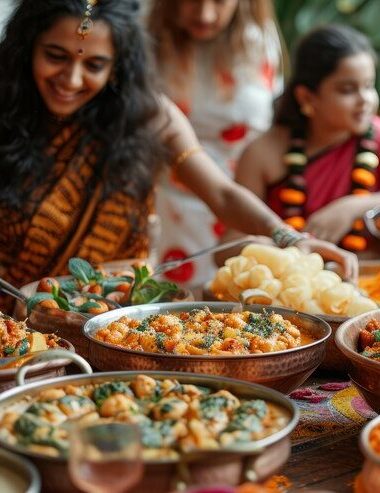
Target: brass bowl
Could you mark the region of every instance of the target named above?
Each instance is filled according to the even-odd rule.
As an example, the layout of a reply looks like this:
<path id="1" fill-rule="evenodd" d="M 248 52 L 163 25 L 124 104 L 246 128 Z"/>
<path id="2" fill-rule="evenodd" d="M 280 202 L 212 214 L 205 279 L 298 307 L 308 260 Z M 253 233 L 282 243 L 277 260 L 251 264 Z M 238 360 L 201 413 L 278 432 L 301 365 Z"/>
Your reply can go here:
<path id="1" fill-rule="evenodd" d="M 70 359 L 61 359 L 51 361 L 47 361 L 31 365 L 28 371 L 28 380 L 29 382 L 45 380 L 51 378 L 65 375 L 65 366 L 70 365 Z M 15 386 L 16 382 L 15 380 L 18 368 L 9 368 L 5 369 L 0 369 L 0 392 L 4 391 Z M 75 352 L 74 346 L 68 341 L 61 338 L 59 344 L 61 348 L 71 352 Z M 29 354 L 33 357 L 33 352 Z M 46 351 L 51 351 L 51 349 L 47 349 Z"/>
<path id="2" fill-rule="evenodd" d="M 27 325 L 31 328 L 39 331 L 43 333 L 50 333 L 54 331 L 57 335 L 71 342 L 74 346 L 77 353 L 86 359 L 89 357 L 89 341 L 83 336 L 82 329 L 87 320 L 96 315 L 87 314 L 83 315 L 80 313 L 67 311 L 57 308 L 58 309 L 40 310 L 37 308 L 32 311 L 27 320 Z M 17 320 L 25 320 L 27 317 L 26 305 L 18 300 L 15 305 L 14 316 Z M 194 298 L 191 291 L 180 289 L 173 297 L 173 302 L 182 301 L 192 301 Z M 33 296 L 36 292 L 39 281 L 35 281 L 22 287 L 21 290 L 26 297 Z M 55 278 L 59 281 L 72 278 L 70 276 L 56 276 Z"/>
<path id="3" fill-rule="evenodd" d="M 259 398 L 280 405 L 290 412 L 290 421 L 285 428 L 265 438 L 247 445 L 243 450 L 239 447 L 228 450 L 213 450 L 201 451 L 186 455 L 179 459 L 168 458 L 157 460 L 146 461 L 143 480 L 130 493 L 145 493 L 149 491 L 156 493 L 164 493 L 177 490 L 180 485 L 187 486 L 198 484 L 217 484 L 236 485 L 247 480 L 262 480 L 276 472 L 286 461 L 290 453 L 290 434 L 298 422 L 299 412 L 294 403 L 287 397 L 271 389 L 233 379 L 195 374 L 164 372 L 143 372 L 156 379 L 175 378 L 181 383 L 206 386 L 216 390 L 225 389 L 234 393 L 237 397 L 251 399 Z M 112 380 L 129 380 L 142 372 L 119 372 L 99 373 L 91 375 L 79 375 L 50 379 L 42 384 L 34 383 L 10 390 L 0 395 L 0 416 L 14 403 L 24 402 L 43 390 L 69 384 L 80 385 L 106 382 Z M 44 493 L 62 493 L 79 491 L 71 484 L 67 471 L 67 463 L 64 458 L 48 457 L 39 453 L 28 451 L 20 445 L 11 445 L 0 437 L 0 446 L 30 459 L 38 468 L 41 475 Z"/>
<path id="4" fill-rule="evenodd" d="M 360 476 L 360 481 L 363 492 L 370 493 L 380 491 L 380 454 L 375 453 L 369 443 L 369 437 L 372 429 L 380 424 L 380 415 L 369 422 L 361 431 L 359 444 L 365 459 Z"/>
<path id="5" fill-rule="evenodd" d="M 210 374 L 236 378 L 262 384 L 285 393 L 290 392 L 301 385 L 318 366 L 324 358 L 326 342 L 331 334 L 331 330 L 327 323 L 316 317 L 284 308 L 270 307 L 272 311 L 279 314 L 299 327 L 307 330 L 316 340 L 309 344 L 288 350 L 269 353 L 249 355 L 216 356 L 202 355 L 198 356 L 154 353 L 130 350 L 97 340 L 95 334 L 97 330 L 125 315 L 134 318 L 140 319 L 150 315 L 160 313 L 189 311 L 196 308 L 202 308 L 207 305 L 212 312 L 229 312 L 242 306 L 235 303 L 211 302 L 193 302 L 187 303 L 144 305 L 123 308 L 99 315 L 86 322 L 83 331 L 89 342 L 89 360 L 94 367 L 104 371 L 115 370 L 130 370 L 181 371 Z M 265 307 L 258 305 L 250 305 L 247 309 L 255 313 L 261 313 Z"/>
<path id="6" fill-rule="evenodd" d="M 358 353 L 358 341 L 360 329 L 364 328 L 368 321 L 372 319 L 380 321 L 380 309 L 379 309 L 358 316 L 344 322 L 338 329 L 335 336 L 335 340 L 338 347 L 349 360 L 349 375 L 352 381 L 367 402 L 376 412 L 380 413 L 380 362 L 372 360 Z"/>

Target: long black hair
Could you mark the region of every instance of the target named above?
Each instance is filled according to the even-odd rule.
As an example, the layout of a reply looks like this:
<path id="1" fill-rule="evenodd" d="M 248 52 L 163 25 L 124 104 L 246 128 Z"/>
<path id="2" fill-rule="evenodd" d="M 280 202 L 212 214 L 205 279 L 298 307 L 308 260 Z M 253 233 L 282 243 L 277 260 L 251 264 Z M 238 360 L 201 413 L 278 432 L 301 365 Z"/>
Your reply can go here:
<path id="1" fill-rule="evenodd" d="M 302 131 L 306 124 L 306 117 L 301 113 L 300 106 L 295 97 L 295 89 L 297 85 L 303 85 L 315 92 L 323 80 L 335 71 L 340 61 L 344 58 L 364 52 L 370 54 L 376 63 L 376 55 L 367 37 L 351 27 L 337 24 L 331 24 L 313 29 L 301 39 L 296 47 L 292 70 L 292 75 L 283 94 L 277 104 L 277 110 L 275 116 L 275 123 Z"/>
<path id="2" fill-rule="evenodd" d="M 158 112 L 158 104 L 152 84 L 153 77 L 148 73 L 149 59 L 145 37 L 139 24 L 138 13 L 138 2 L 131 0 L 100 0 L 92 10 L 92 21 L 102 20 L 110 26 L 116 54 L 113 79 L 117 82 L 107 84 L 99 94 L 76 113 L 75 119 L 85 131 L 82 139 L 81 146 L 95 140 L 102 150 L 100 159 L 106 168 L 106 193 L 122 188 L 141 200 L 150 189 L 163 154 L 158 138 L 149 128 L 149 122 Z M 0 201 L 10 206 L 21 207 L 25 198 L 25 181 L 30 190 L 42 182 L 51 163 L 43 153 L 49 138 L 46 132 L 46 125 L 41 124 L 46 118 L 46 110 L 33 78 L 32 69 L 33 50 L 37 37 L 47 30 L 60 18 L 67 16 L 82 18 L 86 8 L 86 0 L 22 0 L 8 23 L 3 40 L 0 44 L 0 65 L 2 73 L 0 80 Z"/>

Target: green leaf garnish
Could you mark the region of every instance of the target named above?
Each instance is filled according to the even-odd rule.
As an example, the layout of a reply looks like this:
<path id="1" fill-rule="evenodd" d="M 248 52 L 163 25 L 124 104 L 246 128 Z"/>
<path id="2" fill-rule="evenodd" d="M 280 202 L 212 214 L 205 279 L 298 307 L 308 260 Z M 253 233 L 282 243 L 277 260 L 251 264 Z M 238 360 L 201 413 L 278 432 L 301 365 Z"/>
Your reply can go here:
<path id="1" fill-rule="evenodd" d="M 96 280 L 97 282 L 100 273 L 97 273 L 93 268 L 87 261 L 80 258 L 71 258 L 68 264 L 68 268 L 73 277 L 81 281 L 86 284 L 89 284 L 90 280 Z"/>
<path id="2" fill-rule="evenodd" d="M 42 292 L 38 292 L 27 300 L 26 304 L 27 308 L 27 313 L 30 314 L 30 313 L 34 308 L 37 304 L 44 300 L 50 299 L 54 299 L 54 297 L 52 293 Z"/>

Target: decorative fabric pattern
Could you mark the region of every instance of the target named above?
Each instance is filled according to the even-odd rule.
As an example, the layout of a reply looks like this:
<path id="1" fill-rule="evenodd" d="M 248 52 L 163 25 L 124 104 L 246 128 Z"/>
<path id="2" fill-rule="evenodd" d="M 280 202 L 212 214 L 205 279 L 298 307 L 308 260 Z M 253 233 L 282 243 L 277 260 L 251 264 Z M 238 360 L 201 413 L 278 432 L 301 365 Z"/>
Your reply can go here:
<path id="1" fill-rule="evenodd" d="M 96 146 L 89 146 L 80 152 L 78 150 L 80 131 L 74 127 L 62 129 L 46 152 L 54 158 L 54 164 L 45 185 L 38 188 L 26 202 L 23 214 L 8 209 L 6 204 L 0 205 L 0 270 L 2 277 L 18 287 L 47 275 L 61 275 L 65 273 L 68 259 L 73 256 L 79 256 L 93 263 L 135 257 L 146 257 L 148 252 L 147 218 L 152 206 L 152 196 L 143 201 L 139 201 L 122 192 L 115 192 L 103 199 L 101 181 L 96 168 L 97 163 Z"/>
<path id="2" fill-rule="evenodd" d="M 288 175 L 285 187 L 279 193 L 279 197 L 283 204 L 284 209 L 285 221 L 287 223 L 296 229 L 302 231 L 306 223 L 305 216 L 305 205 L 308 193 L 304 176 L 305 167 L 308 165 L 308 159 L 304 152 L 305 140 L 296 131 L 292 137 L 289 151 L 284 155 L 284 162 L 288 170 Z M 378 156 L 376 154 L 378 147 L 374 139 L 374 130 L 372 124 L 367 132 L 362 138 L 358 140 L 357 151 L 353 159 L 350 193 L 356 195 L 370 194 L 376 184 L 376 172 L 379 162 Z M 348 234 L 341 240 L 340 245 L 344 248 L 356 252 L 365 250 L 368 245 L 367 239 L 364 235 L 365 227 L 362 218 L 357 218 Z"/>

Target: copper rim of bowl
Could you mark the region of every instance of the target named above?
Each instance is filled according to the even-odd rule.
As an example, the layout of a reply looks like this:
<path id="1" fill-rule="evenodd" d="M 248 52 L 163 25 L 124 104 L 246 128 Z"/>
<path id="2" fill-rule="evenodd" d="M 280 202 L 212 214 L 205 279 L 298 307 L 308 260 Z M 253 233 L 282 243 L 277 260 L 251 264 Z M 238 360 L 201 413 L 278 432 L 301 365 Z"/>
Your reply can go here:
<path id="1" fill-rule="evenodd" d="M 226 356 L 226 355 L 217 356 L 203 355 L 191 355 L 171 354 L 148 352 L 128 349 L 117 345 L 97 340 L 94 335 L 95 329 L 91 329 L 91 325 L 95 324 L 104 317 L 105 314 L 97 315 L 86 322 L 82 330 L 83 334 L 93 343 L 115 350 L 119 350 L 128 354 L 139 355 L 143 355 L 150 358 L 165 358 L 163 359 L 179 358 L 204 361 L 217 360 L 233 359 L 242 360 L 254 358 L 256 359 L 267 358 L 274 358 L 278 355 L 296 353 L 311 347 L 320 345 L 328 339 L 332 333 L 332 329 L 326 321 L 316 316 L 286 308 L 263 305 L 246 305 L 243 311 L 249 311 L 256 308 L 267 309 L 283 314 L 291 316 L 301 316 L 308 320 L 317 322 L 322 325 L 325 330 L 325 335 L 319 338 L 314 342 L 293 348 L 280 351 L 259 354 L 237 355 Z M 240 303 L 226 302 L 188 302 L 190 306 L 201 308 L 207 306 L 212 307 L 231 305 L 231 308 L 240 306 Z M 106 313 L 112 313 L 115 317 L 114 321 L 123 315 L 116 313 L 131 308 L 137 309 L 140 306 L 146 305 L 137 305 L 132 307 L 126 307 Z M 154 305 L 159 308 L 169 303 L 158 303 Z M 175 305 L 182 305 L 187 303 L 175 303 Z M 174 304 L 170 304 L 172 309 Z M 99 326 L 96 330 L 100 330 Z"/>
<path id="2" fill-rule="evenodd" d="M 380 454 L 375 453 L 369 443 L 369 436 L 372 430 L 375 426 L 380 425 L 380 416 L 378 416 L 365 425 L 360 434 L 359 442 L 360 448 L 363 454 L 372 461 L 380 465 Z"/>
<path id="3" fill-rule="evenodd" d="M 345 356 L 364 367 L 367 367 L 380 370 L 380 362 L 375 361 L 360 354 L 357 350 L 352 348 L 346 343 L 345 338 L 347 329 L 357 322 L 361 321 L 363 326 L 370 320 L 374 318 L 380 321 L 380 308 L 372 311 L 361 314 L 346 321 L 336 330 L 335 339 L 336 344 Z M 357 330 L 356 345 L 359 334 L 359 331 L 362 327 L 358 325 Z"/>
<path id="4" fill-rule="evenodd" d="M 263 399 L 276 403 L 289 411 L 290 421 L 284 428 L 262 439 L 250 443 L 251 446 L 243 446 L 239 443 L 236 447 L 217 449 L 197 450 L 189 454 L 184 454 L 184 457 L 205 458 L 213 454 L 229 454 L 246 455 L 259 454 L 268 447 L 287 437 L 293 431 L 299 420 L 300 412 L 298 408 L 292 400 L 280 392 L 262 385 L 232 378 L 195 373 L 163 371 L 116 371 L 112 372 L 101 372 L 89 375 L 85 374 L 51 378 L 41 382 L 29 383 L 23 386 L 10 389 L 3 392 L 0 397 L 0 412 L 14 402 L 21 401 L 29 395 L 28 391 L 32 391 L 33 396 L 38 390 L 68 383 L 80 386 L 82 379 L 88 383 L 104 382 L 117 379 L 127 379 L 142 374 L 161 379 L 172 378 L 194 384 L 213 387 L 222 384 L 237 395 L 247 399 Z M 12 452 L 54 462 L 66 461 L 65 457 L 56 457 L 29 450 L 19 445 L 7 443 L 0 438 L 0 446 Z M 183 460 L 183 458 L 166 458 L 159 460 L 146 460 L 145 464 L 173 464 Z M 245 393 L 249 394 L 249 390 L 256 392 L 256 397 L 245 397 Z M 242 387 L 243 391 L 236 391 L 235 387 Z"/>

